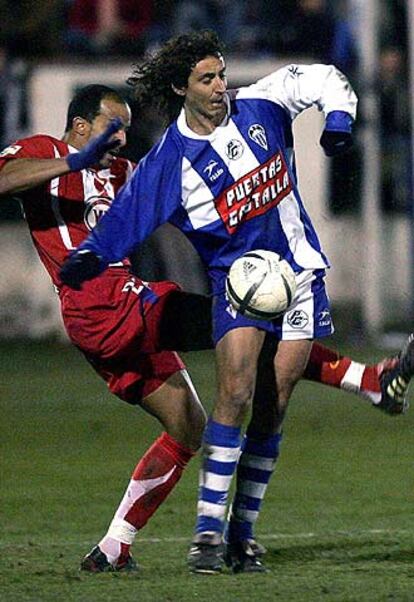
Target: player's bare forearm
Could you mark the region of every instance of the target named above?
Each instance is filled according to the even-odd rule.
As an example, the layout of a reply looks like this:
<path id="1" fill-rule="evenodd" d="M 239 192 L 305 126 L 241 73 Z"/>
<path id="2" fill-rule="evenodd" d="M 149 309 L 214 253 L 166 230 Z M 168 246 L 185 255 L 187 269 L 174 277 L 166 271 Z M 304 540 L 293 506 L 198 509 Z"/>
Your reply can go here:
<path id="1" fill-rule="evenodd" d="M 0 195 L 17 193 L 43 184 L 54 178 L 68 173 L 71 171 L 65 158 L 57 158 L 55 159 L 17 159 L 8 161 L 0 171 Z"/>

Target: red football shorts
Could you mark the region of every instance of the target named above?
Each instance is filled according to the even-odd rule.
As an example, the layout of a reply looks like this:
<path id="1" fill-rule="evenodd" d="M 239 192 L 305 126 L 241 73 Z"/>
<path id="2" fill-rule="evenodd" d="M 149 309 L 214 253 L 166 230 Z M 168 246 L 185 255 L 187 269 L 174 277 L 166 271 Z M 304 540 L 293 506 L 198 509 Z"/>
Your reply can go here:
<path id="1" fill-rule="evenodd" d="M 168 294 L 180 287 L 172 282 L 154 282 L 144 285 L 140 279 L 132 275 L 126 268 L 108 268 L 101 276 L 83 284 L 82 291 L 76 291 L 64 286 L 60 292 L 61 305 L 63 320 L 70 339 L 82 352 L 99 375 L 106 381 L 111 392 L 131 404 L 136 404 L 151 393 L 155 391 L 173 374 L 186 368 L 176 352 L 160 350 L 159 335 L 160 317 Z"/>

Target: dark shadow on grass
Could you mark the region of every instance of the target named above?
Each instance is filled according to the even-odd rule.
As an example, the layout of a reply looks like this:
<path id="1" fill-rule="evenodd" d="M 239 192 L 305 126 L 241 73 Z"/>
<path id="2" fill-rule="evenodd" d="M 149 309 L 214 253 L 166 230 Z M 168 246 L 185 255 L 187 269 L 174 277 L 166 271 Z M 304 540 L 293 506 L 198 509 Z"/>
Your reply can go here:
<path id="1" fill-rule="evenodd" d="M 274 548 L 269 548 L 266 557 L 266 565 L 273 564 L 277 565 L 293 563 L 309 563 L 324 560 L 337 564 L 353 562 L 367 562 L 372 561 L 414 564 L 414 543 L 411 547 L 408 543 L 401 544 L 397 541 L 375 540 L 368 539 L 355 541 L 340 541 L 320 543 L 314 543 L 310 542 L 306 544 Z"/>

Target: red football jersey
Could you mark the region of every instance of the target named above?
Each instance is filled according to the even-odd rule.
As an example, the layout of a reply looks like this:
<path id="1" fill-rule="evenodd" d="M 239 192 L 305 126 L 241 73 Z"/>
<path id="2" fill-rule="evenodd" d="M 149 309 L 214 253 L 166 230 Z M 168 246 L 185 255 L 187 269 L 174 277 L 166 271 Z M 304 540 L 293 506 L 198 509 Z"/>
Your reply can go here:
<path id="1" fill-rule="evenodd" d="M 22 204 L 25 216 L 36 248 L 40 257 L 55 285 L 59 285 L 59 271 L 68 254 L 80 244 L 110 205 L 116 194 L 132 173 L 134 164 L 124 158 L 116 158 L 109 168 L 98 170 L 91 168 L 57 177 L 45 184 L 14 195 Z M 26 158 L 49 159 L 63 157 L 76 150 L 64 142 L 48 135 L 36 135 L 15 142 L 0 153 L 0 170 L 8 160 Z M 129 261 L 125 259 L 124 264 L 129 266 Z"/>
<path id="2" fill-rule="evenodd" d="M 120 398 L 134 404 L 155 391 L 173 374 L 185 368 L 176 352 L 160 351 L 159 334 L 160 318 L 167 295 L 179 287 L 171 282 L 144 283 L 129 272 L 130 263 L 127 259 L 117 265 L 126 267 L 107 270 L 96 279 L 85 283 L 80 292 L 65 286 L 60 291 L 62 314 L 66 329 L 72 342 L 81 349 L 90 363 L 107 383 L 110 390 Z M 125 159 L 115 158 L 110 168 L 98 170 L 91 168 L 57 177 L 45 184 L 14 195 L 21 201 L 34 243 L 41 259 L 56 286 L 60 286 L 59 271 L 68 254 L 80 244 L 111 204 L 117 192 L 131 175 L 134 165 Z M 76 150 L 62 141 L 47 135 L 37 135 L 16 142 L 0 153 L 0 171 L 7 161 L 22 158 L 46 159 L 63 157 Z"/>

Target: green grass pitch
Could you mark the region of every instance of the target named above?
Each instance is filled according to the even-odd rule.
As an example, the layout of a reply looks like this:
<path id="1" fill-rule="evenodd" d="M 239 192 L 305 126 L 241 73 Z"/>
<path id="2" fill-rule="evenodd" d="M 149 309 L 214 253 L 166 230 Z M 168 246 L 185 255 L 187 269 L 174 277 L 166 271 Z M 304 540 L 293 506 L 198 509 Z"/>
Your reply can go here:
<path id="1" fill-rule="evenodd" d="M 301 383 L 294 395 L 286 422 L 282 452 L 257 527 L 257 536 L 268 548 L 266 562 L 271 572 L 264 575 L 223 575 L 201 577 L 188 574 L 185 561 L 195 516 L 198 459 L 193 460 L 175 491 L 137 538 L 133 551 L 143 570 L 137 575 L 108 574 L 98 575 L 79 574 L 79 560 L 104 533 L 138 459 L 160 430 L 155 420 L 113 398 L 76 349 L 58 344 L 4 344 L 0 345 L 1 479 L 0 601 L 7 602 L 81 601 L 202 602 L 320 601 L 414 601 L 414 412 L 398 418 L 386 417 L 355 396 L 310 383 Z M 207 408 L 214 391 L 214 366 L 212 352 L 200 352 L 184 356 Z M 357 357 L 375 360 L 384 354 L 378 349 L 353 349 Z"/>

